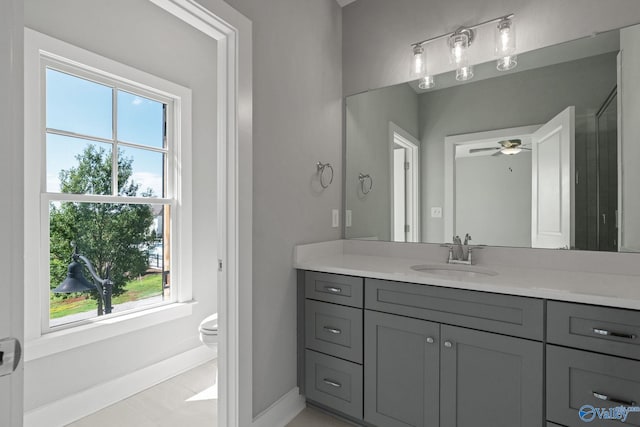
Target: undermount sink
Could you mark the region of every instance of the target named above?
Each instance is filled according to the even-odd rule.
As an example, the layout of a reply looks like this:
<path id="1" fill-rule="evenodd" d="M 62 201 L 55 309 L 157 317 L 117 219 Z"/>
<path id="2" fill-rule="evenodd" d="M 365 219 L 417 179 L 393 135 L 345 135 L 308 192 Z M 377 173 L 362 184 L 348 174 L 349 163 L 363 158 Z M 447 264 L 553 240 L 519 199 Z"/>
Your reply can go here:
<path id="1" fill-rule="evenodd" d="M 474 265 L 456 264 L 423 264 L 421 265 L 417 265 L 411 266 L 411 269 L 421 272 L 443 276 L 456 277 L 458 278 L 463 277 L 477 277 L 496 276 L 498 273 L 492 270 Z"/>

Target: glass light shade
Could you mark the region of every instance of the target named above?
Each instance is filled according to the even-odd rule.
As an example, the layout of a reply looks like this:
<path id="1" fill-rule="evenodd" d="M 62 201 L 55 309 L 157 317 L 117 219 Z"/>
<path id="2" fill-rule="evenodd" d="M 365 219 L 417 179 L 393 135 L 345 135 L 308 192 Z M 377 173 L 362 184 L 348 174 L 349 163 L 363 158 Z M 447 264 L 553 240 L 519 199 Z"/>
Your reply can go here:
<path id="1" fill-rule="evenodd" d="M 519 147 L 512 147 L 510 148 L 503 148 L 501 151 L 502 154 L 509 155 L 514 155 L 519 153 L 523 150 Z"/>
<path id="2" fill-rule="evenodd" d="M 410 73 L 412 78 L 419 78 L 423 77 L 426 73 L 426 53 L 424 47 L 420 45 L 416 45 L 418 46 L 413 46 L 412 52 L 411 63 L 411 68 Z"/>
<path id="3" fill-rule="evenodd" d="M 511 19 L 502 19 L 497 25 L 495 31 L 495 53 L 498 58 L 501 58 L 514 55 L 516 48 L 516 38 L 515 25 Z"/>
<path id="4" fill-rule="evenodd" d="M 467 65 L 468 57 L 469 37 L 467 33 L 455 33 L 449 38 L 449 42 L 450 62 L 457 65 L 459 67 Z"/>
<path id="5" fill-rule="evenodd" d="M 418 85 L 419 89 L 424 90 L 433 88 L 435 85 L 433 76 L 428 75 L 421 78 Z"/>
<path id="6" fill-rule="evenodd" d="M 473 70 L 473 66 L 471 65 L 465 65 L 467 66 L 462 66 L 457 68 L 456 73 L 456 80 L 459 81 L 467 81 L 473 78 L 474 75 Z"/>
<path id="7" fill-rule="evenodd" d="M 497 62 L 497 69 L 500 71 L 505 71 L 510 70 L 516 67 L 517 65 L 517 55 L 509 55 L 511 56 L 506 56 L 498 59 Z"/>

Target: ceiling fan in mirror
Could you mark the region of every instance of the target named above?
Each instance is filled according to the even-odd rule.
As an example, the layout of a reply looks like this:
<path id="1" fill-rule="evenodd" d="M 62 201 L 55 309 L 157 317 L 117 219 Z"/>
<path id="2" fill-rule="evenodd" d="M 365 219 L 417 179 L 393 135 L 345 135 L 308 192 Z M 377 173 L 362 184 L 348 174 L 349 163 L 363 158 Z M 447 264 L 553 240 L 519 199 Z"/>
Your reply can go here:
<path id="1" fill-rule="evenodd" d="M 523 150 L 532 150 L 524 146 L 521 139 L 510 139 L 508 140 L 497 141 L 498 147 L 491 147 L 471 149 L 470 148 L 469 153 L 473 153 L 487 151 L 496 151 L 492 156 L 496 156 L 501 154 L 510 155 L 514 155 L 519 153 Z"/>

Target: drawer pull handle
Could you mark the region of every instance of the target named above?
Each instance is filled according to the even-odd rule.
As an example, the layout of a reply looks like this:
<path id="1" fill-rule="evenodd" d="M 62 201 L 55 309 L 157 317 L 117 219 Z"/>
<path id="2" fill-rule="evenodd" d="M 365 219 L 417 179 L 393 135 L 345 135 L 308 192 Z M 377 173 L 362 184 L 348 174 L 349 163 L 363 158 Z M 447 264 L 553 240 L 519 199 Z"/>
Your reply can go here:
<path id="1" fill-rule="evenodd" d="M 631 334 L 622 333 L 609 331 L 604 329 L 597 328 L 593 328 L 593 332 L 598 335 L 615 337 L 629 339 L 635 339 L 636 337 L 635 335 Z"/>
<path id="2" fill-rule="evenodd" d="M 324 329 L 329 332 L 337 335 L 342 333 L 341 329 L 333 328 L 334 327 L 325 326 Z"/>
<path id="3" fill-rule="evenodd" d="M 342 386 L 341 384 L 335 381 L 328 379 L 323 379 L 323 382 L 326 384 L 335 388 L 341 388 Z"/>
<path id="4" fill-rule="evenodd" d="M 426 340 L 426 342 L 430 344 L 434 343 L 434 341 L 435 341 L 433 337 L 427 337 Z"/>
<path id="5" fill-rule="evenodd" d="M 342 293 L 342 289 L 341 288 L 326 286 L 325 285 L 324 289 L 332 293 Z"/>
<path id="6" fill-rule="evenodd" d="M 452 342 L 448 341 L 445 341 L 444 344 L 445 347 L 448 348 L 452 348 L 453 346 Z"/>
<path id="7" fill-rule="evenodd" d="M 620 399 L 613 398 L 607 395 L 597 392 L 592 392 L 592 393 L 594 397 L 600 400 L 607 401 L 620 404 L 624 406 L 630 406 L 628 407 L 635 406 L 636 402 L 632 401 L 628 401 Z"/>

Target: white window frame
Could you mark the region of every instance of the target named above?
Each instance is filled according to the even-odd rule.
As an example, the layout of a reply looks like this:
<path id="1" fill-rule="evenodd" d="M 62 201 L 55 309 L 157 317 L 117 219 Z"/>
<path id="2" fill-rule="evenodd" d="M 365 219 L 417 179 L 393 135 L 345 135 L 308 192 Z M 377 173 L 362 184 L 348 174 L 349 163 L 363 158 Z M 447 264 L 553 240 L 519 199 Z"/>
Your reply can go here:
<path id="1" fill-rule="evenodd" d="M 184 87 L 29 29 L 25 29 L 25 323 L 26 359 L 31 360 L 173 319 L 191 314 L 192 291 L 191 268 L 191 212 L 192 208 L 191 145 L 191 90 Z M 167 114 L 167 139 L 173 146 L 168 148 L 168 170 L 184 171 L 184 173 L 169 173 L 166 198 L 121 197 L 97 195 L 82 195 L 80 201 L 88 202 L 166 204 L 171 204 L 171 246 L 172 302 L 158 306 L 148 306 L 136 311 L 97 317 L 76 326 L 49 328 L 49 200 L 78 200 L 79 196 L 46 192 L 45 88 L 44 83 L 46 66 L 54 64 L 54 68 L 96 81 L 106 79 L 110 85 L 117 81 L 118 87 L 167 104 L 173 112 Z"/>

